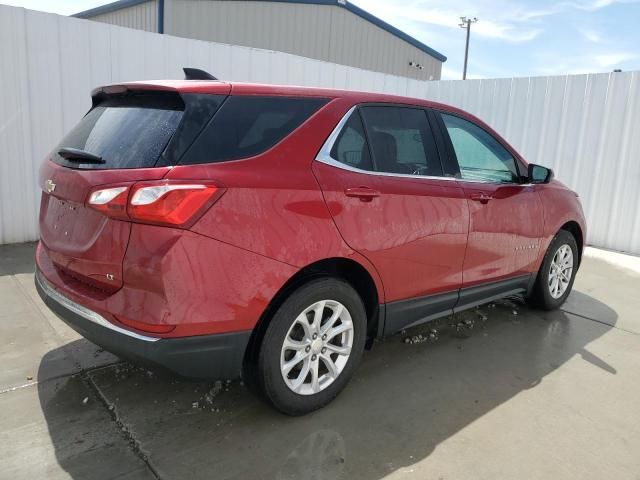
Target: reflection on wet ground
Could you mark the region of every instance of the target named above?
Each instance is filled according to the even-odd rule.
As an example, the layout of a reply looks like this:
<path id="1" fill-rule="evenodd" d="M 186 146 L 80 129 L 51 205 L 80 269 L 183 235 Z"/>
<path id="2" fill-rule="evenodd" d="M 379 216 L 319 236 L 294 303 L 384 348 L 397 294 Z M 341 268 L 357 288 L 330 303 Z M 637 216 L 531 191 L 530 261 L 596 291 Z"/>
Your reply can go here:
<path id="1" fill-rule="evenodd" d="M 255 478 L 294 479 L 380 478 L 430 455 L 438 444 L 481 416 L 523 391 L 534 387 L 547 375 L 576 354 L 584 355 L 591 363 L 611 374 L 616 372 L 606 361 L 586 352 L 585 346 L 606 332 L 610 328 L 599 324 L 581 325 L 584 321 L 561 312 L 546 313 L 534 312 L 510 300 L 486 306 L 431 325 L 412 329 L 377 345 L 367 354 L 352 383 L 340 397 L 327 408 L 302 418 L 288 418 L 277 413 L 246 390 L 241 382 L 190 383 L 161 373 L 122 364 L 87 372 L 87 379 L 94 391 L 90 401 L 101 403 L 109 411 L 125 439 L 135 445 L 134 451 L 160 478 Z M 48 420 L 51 438 L 56 446 L 67 446 L 69 434 L 64 425 L 51 418 L 50 405 L 70 400 L 78 404 L 73 380 L 69 380 L 51 398 L 43 396 L 42 408 Z M 80 478 L 73 466 L 85 464 L 76 456 L 68 466 L 61 458 L 61 466 L 75 478 Z M 95 451 L 87 453 L 94 462 Z"/>
<path id="2" fill-rule="evenodd" d="M 366 352 L 352 382 L 340 396 L 325 409 L 297 419 L 278 414 L 238 382 L 189 383 L 165 374 L 127 365 L 73 333 L 43 306 L 33 286 L 32 245 L 0 251 L 0 365 L 0 478 L 95 479 L 397 479 L 454 479 L 538 478 L 638 480 L 640 441 L 640 316 L 640 277 L 599 259 L 585 258 L 571 296 L 560 312 L 534 312 L 513 299 L 409 330 L 375 345 L 372 351 Z"/>

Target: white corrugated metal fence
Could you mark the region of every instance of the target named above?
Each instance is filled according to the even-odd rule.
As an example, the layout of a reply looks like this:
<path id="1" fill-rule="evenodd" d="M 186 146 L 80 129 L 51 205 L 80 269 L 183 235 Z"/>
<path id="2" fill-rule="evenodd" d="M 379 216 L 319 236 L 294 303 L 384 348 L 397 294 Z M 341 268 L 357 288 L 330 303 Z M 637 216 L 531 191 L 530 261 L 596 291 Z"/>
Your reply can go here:
<path id="1" fill-rule="evenodd" d="M 0 244 L 36 239 L 39 196 L 37 169 L 46 154 L 86 111 L 90 104 L 89 92 L 95 86 L 129 80 L 161 78 L 182 78 L 182 66 L 200 67 L 229 80 L 331 87 L 392 93 L 436 100 L 459 106 L 481 117 L 507 138 L 529 161 L 554 167 L 558 177 L 581 194 L 589 222 L 589 244 L 640 254 L 640 164 L 636 154 L 640 149 L 640 72 L 626 73 L 510 79 L 424 82 L 314 60 L 283 53 L 179 38 L 0 5 L 0 222 Z"/>
<path id="2" fill-rule="evenodd" d="M 482 118 L 507 139 L 529 162 L 541 164 L 553 168 L 557 178 L 579 192 L 588 222 L 588 241 L 590 245 L 640 254 L 640 72 L 523 78 L 428 82 L 424 95 L 428 98 L 458 106 Z"/>

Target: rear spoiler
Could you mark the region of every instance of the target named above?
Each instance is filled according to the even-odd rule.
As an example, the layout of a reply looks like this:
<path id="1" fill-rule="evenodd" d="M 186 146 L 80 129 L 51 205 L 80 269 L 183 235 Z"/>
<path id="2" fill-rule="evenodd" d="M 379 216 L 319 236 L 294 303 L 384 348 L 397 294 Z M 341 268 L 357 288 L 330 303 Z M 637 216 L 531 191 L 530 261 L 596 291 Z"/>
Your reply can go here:
<path id="1" fill-rule="evenodd" d="M 116 95 L 122 95 L 131 92 L 152 91 L 177 94 L 192 93 L 212 94 L 229 95 L 231 91 L 231 84 L 222 81 L 200 80 L 165 80 L 151 81 L 129 82 L 119 84 L 103 86 L 94 89 L 91 94 L 94 107 L 98 103 L 103 100 L 105 96 Z"/>
<path id="2" fill-rule="evenodd" d="M 156 81 L 127 82 L 119 84 L 103 86 L 93 89 L 91 95 L 94 96 L 101 94 L 111 95 L 124 93 L 128 90 L 160 90 L 177 91 L 182 90 L 181 86 L 182 82 L 174 80 L 162 80 Z M 188 67 L 183 68 L 185 76 L 184 80 L 191 81 L 195 80 L 204 81 L 219 81 L 216 77 L 205 71 L 200 69 Z"/>
<path id="3" fill-rule="evenodd" d="M 133 94 L 146 92 L 147 93 L 156 92 L 161 96 L 172 95 L 178 98 L 180 97 L 180 91 L 176 88 L 172 88 L 168 86 L 153 84 L 138 83 L 136 84 L 125 84 L 104 86 L 94 89 L 91 94 L 92 100 L 92 108 L 93 108 L 102 102 L 108 97 L 114 97 L 125 96 L 129 94 Z"/>

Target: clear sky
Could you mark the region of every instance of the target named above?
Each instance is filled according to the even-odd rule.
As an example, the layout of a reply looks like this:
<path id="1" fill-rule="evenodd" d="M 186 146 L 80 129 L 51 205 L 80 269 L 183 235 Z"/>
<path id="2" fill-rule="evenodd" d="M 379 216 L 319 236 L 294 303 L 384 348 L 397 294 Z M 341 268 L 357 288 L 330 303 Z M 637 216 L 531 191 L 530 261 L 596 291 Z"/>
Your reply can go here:
<path id="1" fill-rule="evenodd" d="M 397 27 L 447 56 L 448 60 L 443 67 L 443 78 L 450 79 L 461 78 L 464 50 L 465 32 L 458 27 L 459 16 L 478 17 L 479 21 L 472 26 L 469 68 L 469 78 L 484 78 L 572 73 L 605 72 L 618 68 L 625 70 L 640 70 L 640 0 L 444 0 L 353 0 L 353 3 Z M 103 0 L 0 0 L 2 3 L 67 15 L 110 2 Z"/>

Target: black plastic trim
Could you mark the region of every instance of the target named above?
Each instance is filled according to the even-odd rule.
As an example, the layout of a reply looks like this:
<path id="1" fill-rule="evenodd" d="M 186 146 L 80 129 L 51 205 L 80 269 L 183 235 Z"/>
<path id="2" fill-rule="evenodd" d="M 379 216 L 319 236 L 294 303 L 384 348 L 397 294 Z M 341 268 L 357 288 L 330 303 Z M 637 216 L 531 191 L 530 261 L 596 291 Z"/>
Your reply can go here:
<path id="1" fill-rule="evenodd" d="M 210 80 L 214 81 L 219 80 L 208 72 L 204 70 L 196 68 L 190 67 L 183 67 L 183 71 L 185 75 L 185 80 Z"/>
<path id="2" fill-rule="evenodd" d="M 443 166 L 444 175 L 448 177 L 461 178 L 460 168 L 454 153 L 450 138 L 447 131 L 439 111 L 429 108 L 427 110 L 429 118 L 434 128 L 434 134 L 441 157 L 441 161 Z"/>
<path id="3" fill-rule="evenodd" d="M 453 313 L 453 308 L 458 300 L 459 290 L 455 291 L 387 303 L 384 330 L 384 336 L 392 334 L 402 329 L 430 321 L 447 315 Z"/>
<path id="4" fill-rule="evenodd" d="M 535 278 L 535 274 L 526 274 L 503 280 L 483 284 L 448 292 L 387 303 L 380 306 L 381 319 L 384 319 L 384 326 L 378 329 L 382 336 L 388 336 L 401 330 L 469 309 L 479 305 L 511 295 L 530 292 L 531 286 L 531 278 Z"/>
<path id="5" fill-rule="evenodd" d="M 240 377 L 244 354 L 252 331 L 176 338 L 165 338 L 152 342 L 141 340 L 112 330 L 88 320 L 57 301 L 46 293 L 40 281 L 40 274 L 36 274 L 35 279 L 36 289 L 44 302 L 58 317 L 87 339 L 119 357 L 130 359 L 136 363 L 166 369 L 186 378 L 201 379 L 232 379 Z"/>
<path id="6" fill-rule="evenodd" d="M 378 304 L 378 312 L 376 330 L 376 338 L 380 339 L 385 336 L 385 327 L 386 323 L 385 321 L 387 314 L 387 304 Z"/>
<path id="7" fill-rule="evenodd" d="M 507 296 L 528 291 L 530 279 L 533 274 L 526 274 L 504 280 L 478 285 L 471 287 L 464 288 L 460 290 L 458 302 L 454 308 L 455 313 Z"/>

